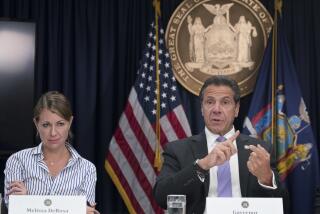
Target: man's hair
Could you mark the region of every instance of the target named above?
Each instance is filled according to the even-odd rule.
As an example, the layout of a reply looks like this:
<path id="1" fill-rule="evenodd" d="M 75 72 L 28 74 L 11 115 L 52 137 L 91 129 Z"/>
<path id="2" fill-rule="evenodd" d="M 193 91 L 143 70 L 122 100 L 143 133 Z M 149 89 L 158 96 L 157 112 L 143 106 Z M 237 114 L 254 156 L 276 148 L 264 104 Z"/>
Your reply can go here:
<path id="1" fill-rule="evenodd" d="M 234 93 L 234 96 L 233 96 L 235 103 L 238 103 L 240 100 L 241 95 L 240 93 L 240 89 L 236 81 L 226 76 L 222 75 L 216 75 L 208 78 L 204 83 L 200 91 L 200 95 L 199 93 L 200 98 L 200 102 L 202 103 L 205 89 L 209 86 L 211 85 L 218 86 L 226 86 L 230 88 L 231 88 Z"/>

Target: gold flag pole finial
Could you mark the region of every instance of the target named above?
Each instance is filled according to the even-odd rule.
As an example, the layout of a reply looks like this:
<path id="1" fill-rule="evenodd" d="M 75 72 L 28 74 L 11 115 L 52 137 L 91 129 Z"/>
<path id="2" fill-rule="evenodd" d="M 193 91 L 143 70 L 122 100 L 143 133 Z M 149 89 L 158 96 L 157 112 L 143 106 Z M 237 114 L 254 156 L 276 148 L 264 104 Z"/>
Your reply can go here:
<path id="1" fill-rule="evenodd" d="M 155 9 L 156 14 L 157 16 L 161 16 L 160 1 L 161 0 L 153 0 L 153 6 Z"/>
<path id="2" fill-rule="evenodd" d="M 275 0 L 275 12 L 279 12 L 280 15 L 282 15 L 282 11 L 283 1 L 281 0 Z"/>

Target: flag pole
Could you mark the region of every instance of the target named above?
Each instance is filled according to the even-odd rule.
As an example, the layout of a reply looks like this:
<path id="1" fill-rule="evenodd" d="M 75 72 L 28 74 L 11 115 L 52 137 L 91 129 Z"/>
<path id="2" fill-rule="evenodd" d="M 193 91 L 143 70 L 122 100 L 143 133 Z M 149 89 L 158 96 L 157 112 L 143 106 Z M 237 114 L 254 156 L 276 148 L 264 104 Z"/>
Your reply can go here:
<path id="1" fill-rule="evenodd" d="M 275 0 L 274 3 L 274 23 L 272 43 L 272 99 L 271 97 L 272 105 L 272 119 L 271 128 L 272 132 L 271 133 L 271 137 L 273 148 L 276 156 L 277 153 L 276 145 L 277 127 L 276 121 L 277 113 L 276 97 L 277 83 L 277 43 L 278 37 L 277 39 L 278 31 L 278 12 L 281 13 L 282 1 L 283 0 Z"/>
<path id="2" fill-rule="evenodd" d="M 160 9 L 160 0 L 155 0 L 153 1 L 153 5 L 155 8 L 155 27 L 156 37 L 155 41 L 156 47 L 155 53 L 156 52 L 155 56 L 156 72 L 156 84 L 157 90 L 156 97 L 157 95 L 156 116 L 156 147 L 155 154 L 154 167 L 159 171 L 160 171 L 162 163 L 161 159 L 160 148 L 161 139 L 160 128 L 160 86 L 159 57 L 159 30 L 158 15 L 159 17 L 161 12 Z"/>

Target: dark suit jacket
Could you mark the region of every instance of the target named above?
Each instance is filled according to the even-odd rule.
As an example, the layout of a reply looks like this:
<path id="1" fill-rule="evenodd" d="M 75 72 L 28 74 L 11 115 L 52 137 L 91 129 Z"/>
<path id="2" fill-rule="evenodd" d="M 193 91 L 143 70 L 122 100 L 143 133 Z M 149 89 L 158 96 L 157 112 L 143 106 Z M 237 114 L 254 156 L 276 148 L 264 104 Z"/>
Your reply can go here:
<path id="1" fill-rule="evenodd" d="M 155 198 L 158 204 L 166 210 L 166 197 L 170 194 L 182 194 L 186 195 L 187 201 L 187 213 L 192 213 L 203 214 L 205 207 L 205 203 L 209 188 L 209 173 L 206 174 L 205 181 L 201 182 L 197 175 L 195 166 L 193 164 L 196 159 L 200 159 L 206 156 L 208 153 L 205 131 L 201 132 L 203 133 L 185 139 L 173 142 L 167 144 L 163 154 L 164 159 L 164 163 L 153 190 Z M 236 140 L 238 152 L 239 172 L 240 184 L 242 197 L 284 197 L 284 203 L 287 203 L 287 191 L 285 191 L 279 182 L 278 173 L 273 169 L 275 175 L 278 188 L 274 190 L 265 189 L 258 183 L 257 178 L 248 171 L 247 163 L 251 150 L 244 149 L 244 145 L 255 145 L 259 144 L 265 148 L 270 154 L 272 146 L 267 143 L 245 135 L 240 134 Z M 271 165 L 273 168 L 273 163 Z"/>

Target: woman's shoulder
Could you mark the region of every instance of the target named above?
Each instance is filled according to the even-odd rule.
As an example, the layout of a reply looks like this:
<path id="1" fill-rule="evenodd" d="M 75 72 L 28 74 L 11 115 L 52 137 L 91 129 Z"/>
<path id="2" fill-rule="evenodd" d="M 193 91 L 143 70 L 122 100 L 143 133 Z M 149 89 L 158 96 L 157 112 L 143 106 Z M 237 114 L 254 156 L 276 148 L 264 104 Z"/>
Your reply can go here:
<path id="1" fill-rule="evenodd" d="M 70 151 L 73 158 L 77 160 L 81 166 L 82 167 L 91 171 L 93 170 L 96 171 L 96 168 L 94 164 L 90 161 L 81 156 L 72 145 L 68 144 L 67 146 L 69 150 Z"/>
<path id="2" fill-rule="evenodd" d="M 36 154 L 36 148 L 38 147 L 33 147 L 35 148 L 30 148 L 24 149 L 14 153 L 7 159 L 6 164 L 7 167 L 14 166 L 22 165 L 27 162 L 29 163 L 34 161 L 31 161 L 36 159 L 33 159 L 35 152 Z"/>
<path id="3" fill-rule="evenodd" d="M 80 156 L 77 161 L 78 163 L 79 168 L 87 175 L 90 174 L 91 176 L 91 174 L 96 176 L 97 172 L 95 165 L 90 161 Z"/>
<path id="4" fill-rule="evenodd" d="M 25 158 L 31 156 L 31 155 L 36 153 L 37 147 L 31 147 L 33 148 L 29 148 L 23 149 L 12 154 L 8 159 L 17 158 Z"/>
<path id="5" fill-rule="evenodd" d="M 80 159 L 82 163 L 83 164 L 92 169 L 96 169 L 95 165 L 90 161 L 82 157 L 80 157 Z"/>

